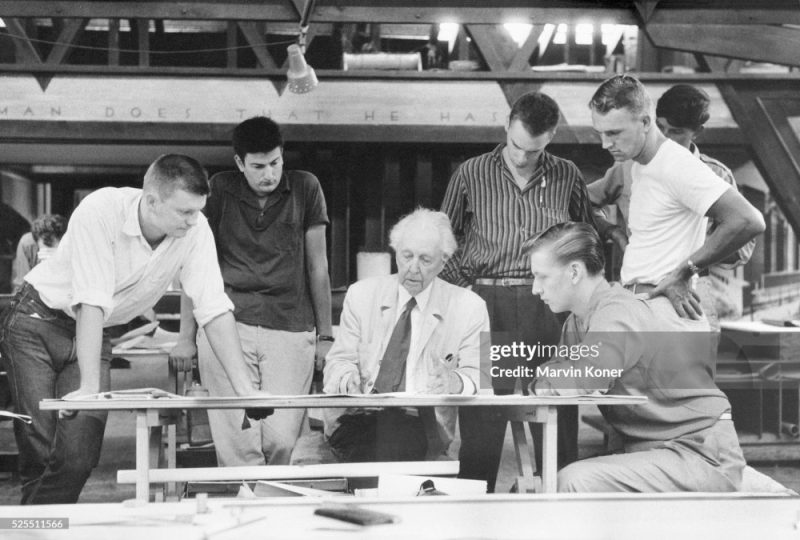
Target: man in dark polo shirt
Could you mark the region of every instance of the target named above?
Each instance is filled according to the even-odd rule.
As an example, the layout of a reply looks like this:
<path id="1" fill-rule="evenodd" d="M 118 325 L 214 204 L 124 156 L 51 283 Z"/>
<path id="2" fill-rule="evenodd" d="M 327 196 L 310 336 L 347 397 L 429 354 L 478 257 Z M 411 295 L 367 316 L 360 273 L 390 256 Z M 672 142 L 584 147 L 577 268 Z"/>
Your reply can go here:
<path id="1" fill-rule="evenodd" d="M 217 253 L 227 293 L 235 307 L 234 313 L 249 375 L 254 386 L 273 394 L 292 395 L 308 393 L 316 361 L 323 362 L 332 342 L 330 288 L 326 252 L 325 228 L 328 221 L 324 197 L 317 177 L 305 171 L 283 171 L 283 142 L 278 125 L 267 117 L 253 117 L 239 124 L 233 132 L 234 159 L 239 171 L 220 172 L 211 178 L 211 191 L 205 211 L 216 241 Z M 209 419 L 220 467 L 288 463 L 305 418 L 304 409 L 279 409 L 271 416 L 243 430 L 241 424 L 242 412 L 234 410 L 208 410 Z M 212 396 L 233 396 L 232 389 L 201 331 L 197 340 L 198 361 L 202 380 Z M 187 349 L 183 356 L 190 356 L 192 336 L 180 336 Z"/>
<path id="2" fill-rule="evenodd" d="M 529 346 L 555 344 L 559 341 L 561 324 L 547 306 L 531 294 L 532 276 L 522 246 L 525 240 L 555 224 L 572 220 L 594 224 L 584 179 L 575 164 L 548 153 L 545 149 L 555 135 L 560 113 L 557 103 L 544 93 L 532 92 L 522 96 L 513 104 L 506 127 L 506 142 L 488 153 L 469 159 L 460 166 L 450 180 L 441 209 L 450 217 L 460 248 L 446 265 L 440 277 L 454 284 L 469 287 L 486 301 L 494 340 L 501 337 L 504 342 L 523 342 Z M 460 477 L 486 480 L 489 492 L 493 491 L 502 450 L 506 422 L 489 408 L 464 407 L 459 414 L 461 436 Z M 577 409 L 570 407 L 559 411 L 559 462 L 566 463 L 577 458 Z M 548 358 L 510 358 L 496 363 L 502 368 L 534 367 Z M 496 394 L 514 393 L 516 378 L 493 378 L 492 384 Z M 540 426 L 531 424 L 537 448 L 541 448 Z M 522 380 L 522 389 L 527 390 L 529 380 Z M 540 462 L 541 452 L 537 449 L 536 456 Z"/>

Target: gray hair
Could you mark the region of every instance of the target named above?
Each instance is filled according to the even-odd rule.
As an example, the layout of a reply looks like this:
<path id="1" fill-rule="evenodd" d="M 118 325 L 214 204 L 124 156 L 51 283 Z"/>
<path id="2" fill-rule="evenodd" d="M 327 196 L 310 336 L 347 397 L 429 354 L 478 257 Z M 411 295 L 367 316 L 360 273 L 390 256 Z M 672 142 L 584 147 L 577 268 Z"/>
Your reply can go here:
<path id="1" fill-rule="evenodd" d="M 400 219 L 390 231 L 390 247 L 397 253 L 399 245 L 407 230 L 410 226 L 419 225 L 423 225 L 435 228 L 439 233 L 441 250 L 446 258 L 450 258 L 455 252 L 457 248 L 457 242 L 453 233 L 449 217 L 445 213 L 421 207 Z"/>

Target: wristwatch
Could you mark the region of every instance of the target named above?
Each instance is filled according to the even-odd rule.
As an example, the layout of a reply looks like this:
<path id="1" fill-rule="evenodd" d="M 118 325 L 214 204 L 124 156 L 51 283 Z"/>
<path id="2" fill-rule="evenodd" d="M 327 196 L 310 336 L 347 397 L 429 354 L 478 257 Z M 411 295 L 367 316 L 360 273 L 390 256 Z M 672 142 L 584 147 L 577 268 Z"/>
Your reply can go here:
<path id="1" fill-rule="evenodd" d="M 701 269 L 696 265 L 690 259 L 688 260 L 687 261 L 687 266 L 692 275 L 698 275 L 701 271 Z"/>
<path id="2" fill-rule="evenodd" d="M 334 336 L 328 335 L 317 335 L 317 341 L 323 341 L 334 342 L 335 340 Z"/>

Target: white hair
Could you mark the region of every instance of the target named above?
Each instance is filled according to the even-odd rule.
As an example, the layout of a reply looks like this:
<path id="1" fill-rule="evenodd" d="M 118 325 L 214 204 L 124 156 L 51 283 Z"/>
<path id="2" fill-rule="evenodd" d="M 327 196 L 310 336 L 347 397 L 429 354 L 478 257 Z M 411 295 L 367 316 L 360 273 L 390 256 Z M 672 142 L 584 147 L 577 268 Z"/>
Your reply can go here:
<path id="1" fill-rule="evenodd" d="M 390 247 L 397 253 L 400 244 L 409 226 L 420 225 L 435 228 L 439 233 L 440 243 L 440 247 L 445 257 L 450 258 L 455 252 L 457 248 L 457 242 L 453 233 L 449 218 L 445 213 L 421 207 L 400 219 L 390 231 Z"/>

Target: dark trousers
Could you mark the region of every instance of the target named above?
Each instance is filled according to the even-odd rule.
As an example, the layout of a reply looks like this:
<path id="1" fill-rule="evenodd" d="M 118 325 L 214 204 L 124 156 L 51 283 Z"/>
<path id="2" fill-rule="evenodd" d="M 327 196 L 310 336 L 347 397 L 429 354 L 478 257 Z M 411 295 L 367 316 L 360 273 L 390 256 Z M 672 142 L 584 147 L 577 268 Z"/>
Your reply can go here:
<path id="1" fill-rule="evenodd" d="M 472 290 L 486 301 L 489 314 L 494 346 L 497 337 L 504 342 L 522 342 L 531 346 L 536 344 L 549 345 L 559 343 L 562 321 L 538 297 L 532 294 L 530 286 L 511 286 L 507 287 L 475 285 Z M 460 467 L 459 478 L 486 480 L 488 493 L 494 492 L 498 469 L 502 453 L 507 421 L 491 407 L 464 407 L 459 409 L 459 424 L 461 443 L 459 455 Z M 558 460 L 560 468 L 577 459 L 577 443 L 578 411 L 576 405 L 558 408 Z M 542 424 L 530 423 L 534 446 L 537 470 L 542 470 Z M 530 361 L 525 360 L 505 359 L 493 364 L 503 368 L 511 368 L 521 363 L 534 368 L 550 358 L 536 358 Z M 493 379 L 494 393 L 500 395 L 513 393 L 516 380 L 506 379 Z M 523 392 L 528 394 L 528 385 L 532 379 L 526 378 L 521 381 Z"/>
<path id="2" fill-rule="evenodd" d="M 424 460 L 427 452 L 427 439 L 423 422 L 419 417 L 410 415 L 401 409 L 390 408 L 374 412 L 342 415 L 339 419 L 340 425 L 328 440 L 334 455 L 339 461 L 348 462 L 400 461 L 417 461 Z"/>
<path id="3" fill-rule="evenodd" d="M 17 295 L 2 324 L 0 349 L 8 370 L 14 407 L 17 413 L 31 415 L 33 422 L 30 426 L 15 421 L 15 436 L 19 452 L 19 466 L 22 483 L 22 504 L 59 504 L 76 502 L 85 483 L 99 459 L 107 413 L 103 411 L 83 411 L 70 418 L 59 419 L 56 411 L 39 411 L 39 402 L 43 399 L 60 397 L 79 388 L 80 374 L 75 351 L 75 321 L 62 313 L 47 307 L 32 286 L 26 284 Z M 109 389 L 109 363 L 111 356 L 111 347 L 104 334 L 101 367 L 101 392 Z"/>

